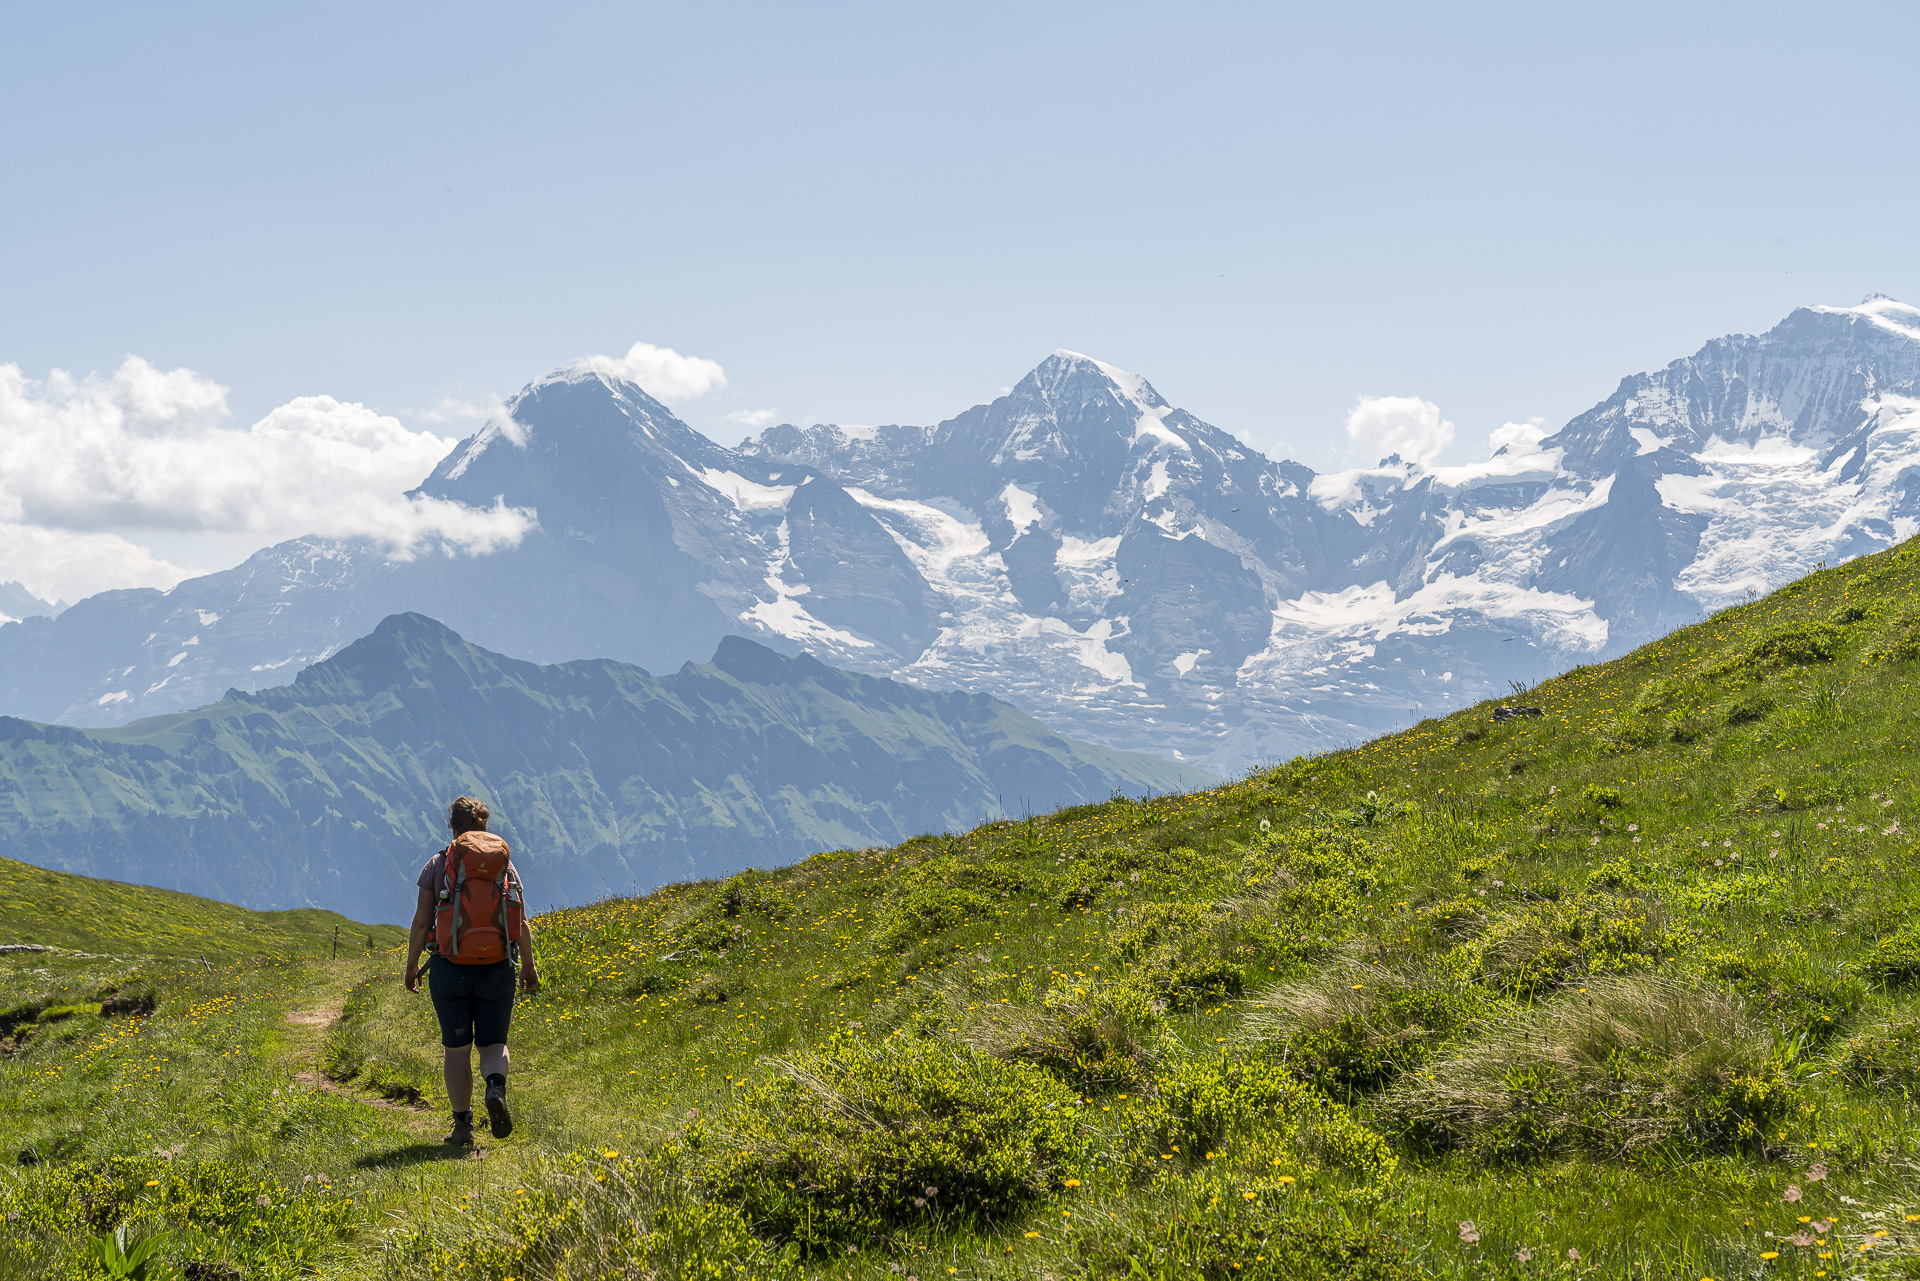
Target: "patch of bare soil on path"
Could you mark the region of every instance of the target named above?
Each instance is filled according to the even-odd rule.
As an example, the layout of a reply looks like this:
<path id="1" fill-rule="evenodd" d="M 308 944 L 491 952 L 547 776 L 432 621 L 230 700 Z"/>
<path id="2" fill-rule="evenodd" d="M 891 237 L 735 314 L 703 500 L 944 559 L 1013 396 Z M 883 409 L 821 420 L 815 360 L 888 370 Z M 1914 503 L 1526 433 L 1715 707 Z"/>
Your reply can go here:
<path id="1" fill-rule="evenodd" d="M 315 1009 L 288 1011 L 285 1015 L 286 1021 L 291 1024 L 306 1026 L 329 1026 L 340 1018 L 342 1011 L 342 1006 L 329 1006 Z"/>

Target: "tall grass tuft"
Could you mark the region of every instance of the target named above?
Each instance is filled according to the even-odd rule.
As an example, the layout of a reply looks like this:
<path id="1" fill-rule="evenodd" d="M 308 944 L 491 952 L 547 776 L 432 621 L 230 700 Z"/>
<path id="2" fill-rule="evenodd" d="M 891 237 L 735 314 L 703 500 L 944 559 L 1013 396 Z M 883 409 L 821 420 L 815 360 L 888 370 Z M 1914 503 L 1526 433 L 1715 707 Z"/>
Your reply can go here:
<path id="1" fill-rule="evenodd" d="M 1333 963 L 1298 981 L 1273 987 L 1250 1000 L 1243 1027 L 1250 1039 L 1268 1046 L 1294 1075 L 1336 1097 L 1375 1091 L 1428 1062 L 1438 1048 L 1488 1013 L 1491 1006 L 1483 990 L 1417 970 L 1347 960 Z"/>
<path id="2" fill-rule="evenodd" d="M 1732 994 L 1661 977 L 1593 979 L 1584 990 L 1493 1022 L 1482 1035 L 1391 1088 L 1381 1106 L 1418 1149 L 1456 1151 L 1490 1163 L 1576 1152 L 1619 1158 L 1676 1142 L 1715 1153 L 1757 1144 L 1766 1126 L 1786 1113 L 1791 1089 L 1769 1057 L 1773 1042 L 1770 1032 L 1750 1018 Z"/>

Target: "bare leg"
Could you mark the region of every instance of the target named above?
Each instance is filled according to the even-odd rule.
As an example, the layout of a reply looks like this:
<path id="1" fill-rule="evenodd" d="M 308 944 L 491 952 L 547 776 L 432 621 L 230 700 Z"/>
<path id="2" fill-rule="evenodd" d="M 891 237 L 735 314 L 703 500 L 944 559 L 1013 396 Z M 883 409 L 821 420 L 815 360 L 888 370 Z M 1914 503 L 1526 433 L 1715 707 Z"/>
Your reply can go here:
<path id="1" fill-rule="evenodd" d="M 478 1047 L 482 1074 L 486 1081 L 485 1103 L 491 1131 L 494 1137 L 504 1139 L 512 1133 L 513 1125 L 511 1114 L 506 1102 L 504 1080 L 509 1064 L 508 1046 L 503 1043 Z"/>
<path id="2" fill-rule="evenodd" d="M 505 1042 L 495 1045 L 478 1046 L 479 1054 L 480 1074 L 483 1079 L 496 1073 L 505 1075 L 509 1069 L 509 1049 Z"/>
<path id="3" fill-rule="evenodd" d="M 470 1112 L 473 1074 L 471 1056 L 471 1045 L 445 1049 L 444 1077 L 450 1108 L 454 1112 Z"/>

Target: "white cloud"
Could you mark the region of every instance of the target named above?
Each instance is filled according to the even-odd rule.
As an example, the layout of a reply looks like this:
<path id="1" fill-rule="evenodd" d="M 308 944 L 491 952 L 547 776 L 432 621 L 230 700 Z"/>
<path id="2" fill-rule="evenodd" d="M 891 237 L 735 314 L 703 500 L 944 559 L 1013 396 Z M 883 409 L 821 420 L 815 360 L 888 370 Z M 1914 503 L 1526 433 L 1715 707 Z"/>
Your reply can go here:
<path id="1" fill-rule="evenodd" d="M 227 424 L 226 388 L 187 369 L 162 372 L 131 355 L 110 375 L 73 376 L 57 369 L 42 381 L 26 378 L 17 365 L 0 365 L 0 579 L 18 578 L 38 595 L 74 598 L 112 586 L 170 586 L 187 572 L 129 541 L 141 531 L 255 535 L 262 544 L 304 534 L 372 538 L 403 559 L 430 547 L 479 555 L 514 544 L 536 524 L 533 512 L 499 506 L 484 510 L 405 496 L 456 443 L 355 404 L 324 396 L 301 397 L 274 410 L 247 429 Z"/>
<path id="2" fill-rule="evenodd" d="M 601 355 L 586 357 L 574 364 L 573 368 L 591 370 L 636 383 L 656 399 L 670 403 L 696 399 L 709 391 L 726 386 L 726 376 L 721 365 L 708 359 L 683 355 L 673 350 L 637 341 L 623 358 Z"/>
<path id="3" fill-rule="evenodd" d="M 1531 454 L 1536 451 L 1540 442 L 1548 435 L 1544 418 L 1535 417 L 1523 422 L 1508 422 L 1489 433 L 1489 448 L 1494 454 L 1506 448 L 1513 455 Z"/>
<path id="4" fill-rule="evenodd" d="M 94 592 L 135 587 L 169 588 L 195 572 L 154 555 L 148 550 L 112 532 L 78 532 L 0 521 L 0 580 L 19 581 L 33 594 L 47 600 L 64 599 L 70 603 Z"/>
<path id="5" fill-rule="evenodd" d="M 1345 429 L 1362 461 L 1371 462 L 1396 453 L 1406 460 L 1425 463 L 1433 460 L 1453 442 L 1455 431 L 1453 423 L 1442 419 L 1437 404 L 1417 397 L 1363 397 L 1346 419 Z"/>
<path id="6" fill-rule="evenodd" d="M 506 414 L 504 402 L 498 396 L 486 395 L 478 397 L 443 396 L 431 406 L 411 413 L 410 417 L 419 421 L 433 424 L 483 422 Z"/>
<path id="7" fill-rule="evenodd" d="M 778 407 L 753 410 L 739 410 L 731 412 L 726 416 L 728 421 L 739 424 L 751 429 L 760 429 L 774 424 L 778 419 Z"/>

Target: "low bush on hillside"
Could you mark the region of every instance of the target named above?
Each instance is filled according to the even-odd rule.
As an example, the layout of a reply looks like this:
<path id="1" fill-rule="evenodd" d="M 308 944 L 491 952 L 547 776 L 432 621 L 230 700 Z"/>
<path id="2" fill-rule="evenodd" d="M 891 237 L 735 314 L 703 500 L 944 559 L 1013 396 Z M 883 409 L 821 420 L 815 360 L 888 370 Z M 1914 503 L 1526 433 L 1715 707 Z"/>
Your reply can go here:
<path id="1" fill-rule="evenodd" d="M 1840 1047 L 1836 1060 L 1837 1069 L 1846 1080 L 1861 1087 L 1909 1093 L 1920 1088 L 1920 1020 L 1902 1017 L 1852 1037 Z"/>
<path id="2" fill-rule="evenodd" d="M 770 1244 L 757 1235 L 739 1207 L 707 1197 L 683 1145 L 673 1141 L 651 1155 L 624 1154 L 613 1148 L 586 1148 L 542 1162 L 514 1197 L 500 1199 L 477 1216 L 427 1216 L 387 1246 L 387 1274 L 394 1278 L 513 1278 L 517 1281 L 651 1281 L 664 1277 L 706 1278 L 741 1277 L 780 1279 L 802 1275 L 795 1251 Z"/>
<path id="3" fill-rule="evenodd" d="M 1358 1122 L 1349 1110 L 1293 1078 L 1283 1065 L 1263 1058 L 1237 1059 L 1195 1057 L 1176 1062 L 1161 1077 L 1147 1117 L 1143 1163 L 1150 1170 L 1155 1160 L 1184 1165 L 1203 1164 L 1234 1141 L 1244 1140 L 1277 1170 L 1323 1166 L 1343 1170 L 1363 1185 L 1378 1187 L 1391 1178 L 1398 1161 L 1384 1137 Z"/>
<path id="4" fill-rule="evenodd" d="M 1771 693 L 1762 686 L 1754 686 L 1742 691 L 1727 703 L 1721 713 L 1725 723 L 1732 726 L 1748 725 L 1763 721 L 1775 710 L 1775 700 Z"/>
<path id="5" fill-rule="evenodd" d="M 1165 1017 L 1148 995 L 1133 984 L 1089 979 L 1054 985 L 1036 1002 L 995 1001 L 970 1002 L 950 1015 L 963 1026 L 962 1039 L 973 1048 L 1001 1058 L 1031 1063 L 1088 1092 L 1139 1089 L 1150 1083 Z"/>
<path id="6" fill-rule="evenodd" d="M 1883 939 L 1870 950 L 1860 964 L 1860 974 L 1869 981 L 1887 988 L 1902 989 L 1920 985 L 1920 928 L 1906 927 Z"/>
<path id="7" fill-rule="evenodd" d="M 1073 1237 L 1074 1256 L 1089 1277 L 1152 1281 L 1230 1281 L 1413 1281 L 1424 1274 L 1391 1235 L 1376 1225 L 1353 1221 L 1336 1206 L 1306 1200 L 1291 1176 L 1241 1178 L 1208 1172 L 1182 1181 L 1152 1213 L 1096 1223 Z"/>
<path id="8" fill-rule="evenodd" d="M 890 906 L 878 935 L 882 946 L 898 950 L 929 936 L 992 913 L 998 901 L 979 890 L 938 885 L 913 887 L 895 899 Z"/>
<path id="9" fill-rule="evenodd" d="M 1602 751 L 1616 755 L 1623 755 L 1644 749 L 1661 741 L 1666 737 L 1664 722 L 1653 718 L 1624 715 L 1611 719 L 1599 728 L 1599 745 Z"/>
<path id="10" fill-rule="evenodd" d="M 1111 958 L 1131 971 L 1132 980 L 1174 1010 L 1184 1010 L 1204 1001 L 1238 995 L 1246 982 L 1245 962 L 1255 948 L 1240 935 L 1239 924 L 1227 910 L 1214 903 L 1143 903 L 1120 910 L 1106 941 Z"/>
<path id="11" fill-rule="evenodd" d="M 706 1177 L 715 1197 L 740 1206 L 755 1225 L 812 1253 L 836 1242 L 876 1239 L 894 1230 L 943 1218 L 986 1226 L 1017 1215 L 1079 1170 L 1087 1156 L 1075 1093 L 1044 1070 L 942 1042 L 899 1035 L 875 1044 L 845 1036 L 783 1062 L 779 1076 L 749 1088 L 702 1144 L 711 1156 Z"/>
<path id="12" fill-rule="evenodd" d="M 1790 667 L 1830 663 L 1837 657 L 1846 638 L 1845 630 L 1830 623 L 1818 621 L 1802 621 L 1776 625 L 1761 632 L 1740 651 L 1709 668 L 1706 674 L 1710 677 L 1732 675 L 1759 675 Z"/>
<path id="13" fill-rule="evenodd" d="M 1426 975 L 1348 962 L 1329 966 L 1305 979 L 1270 989 L 1250 1001 L 1245 1028 L 1254 1041 L 1266 1044 L 1291 1074 L 1336 1098 L 1376 1091 L 1406 1072 L 1421 1068 L 1442 1045 L 1489 1012 L 1491 1004 L 1481 989 Z"/>
<path id="14" fill-rule="evenodd" d="M 1871 642 L 1863 655 L 1863 661 L 1870 663 L 1910 662 L 1920 657 L 1920 611 L 1910 610 L 1900 615 Z"/>
<path id="15" fill-rule="evenodd" d="M 1837 1037 L 1866 1000 L 1866 991 L 1859 980 L 1849 975 L 1838 975 L 1800 959 L 1787 960 L 1733 952 L 1708 953 L 1695 962 L 1712 978 L 1746 997 L 1748 1011 L 1788 1042 L 1817 1047 Z"/>
<path id="16" fill-rule="evenodd" d="M 1560 899 L 1536 901 L 1492 920 L 1477 937 L 1457 947 L 1450 957 L 1460 973 L 1514 1000 L 1527 1001 L 1546 995 L 1576 976 L 1629 973 L 1653 968 L 1674 951 L 1663 935 L 1665 912 L 1657 899 L 1588 892 Z"/>
<path id="17" fill-rule="evenodd" d="M 80 1263 L 94 1239 L 130 1222 L 171 1233 L 160 1263 L 185 1265 L 189 1275 L 235 1275 L 235 1268 L 272 1267 L 276 1276 L 311 1269 L 331 1245 L 352 1230 L 357 1220 L 353 1204 L 322 1179 L 289 1186 L 234 1161 L 172 1161 L 160 1156 L 120 1157 L 85 1163 L 64 1162 L 35 1165 L 18 1178 L 0 1184 L 0 1217 L 15 1245 L 37 1241 L 39 1257 L 65 1257 L 69 1263 L 55 1275 L 84 1276 Z"/>
<path id="18" fill-rule="evenodd" d="M 1785 1115 L 1792 1102 L 1791 1088 L 1770 1056 L 1774 1038 L 1746 1015 L 1733 995 L 1664 978 L 1593 979 L 1586 988 L 1497 1023 L 1486 1034 L 1433 1062 L 1426 1072 L 1405 1079 L 1382 1096 L 1382 1107 L 1417 1151 L 1457 1152 L 1488 1164 L 1580 1152 L 1617 1158 L 1676 1142 L 1706 1153 L 1760 1146 L 1765 1130 Z"/>

